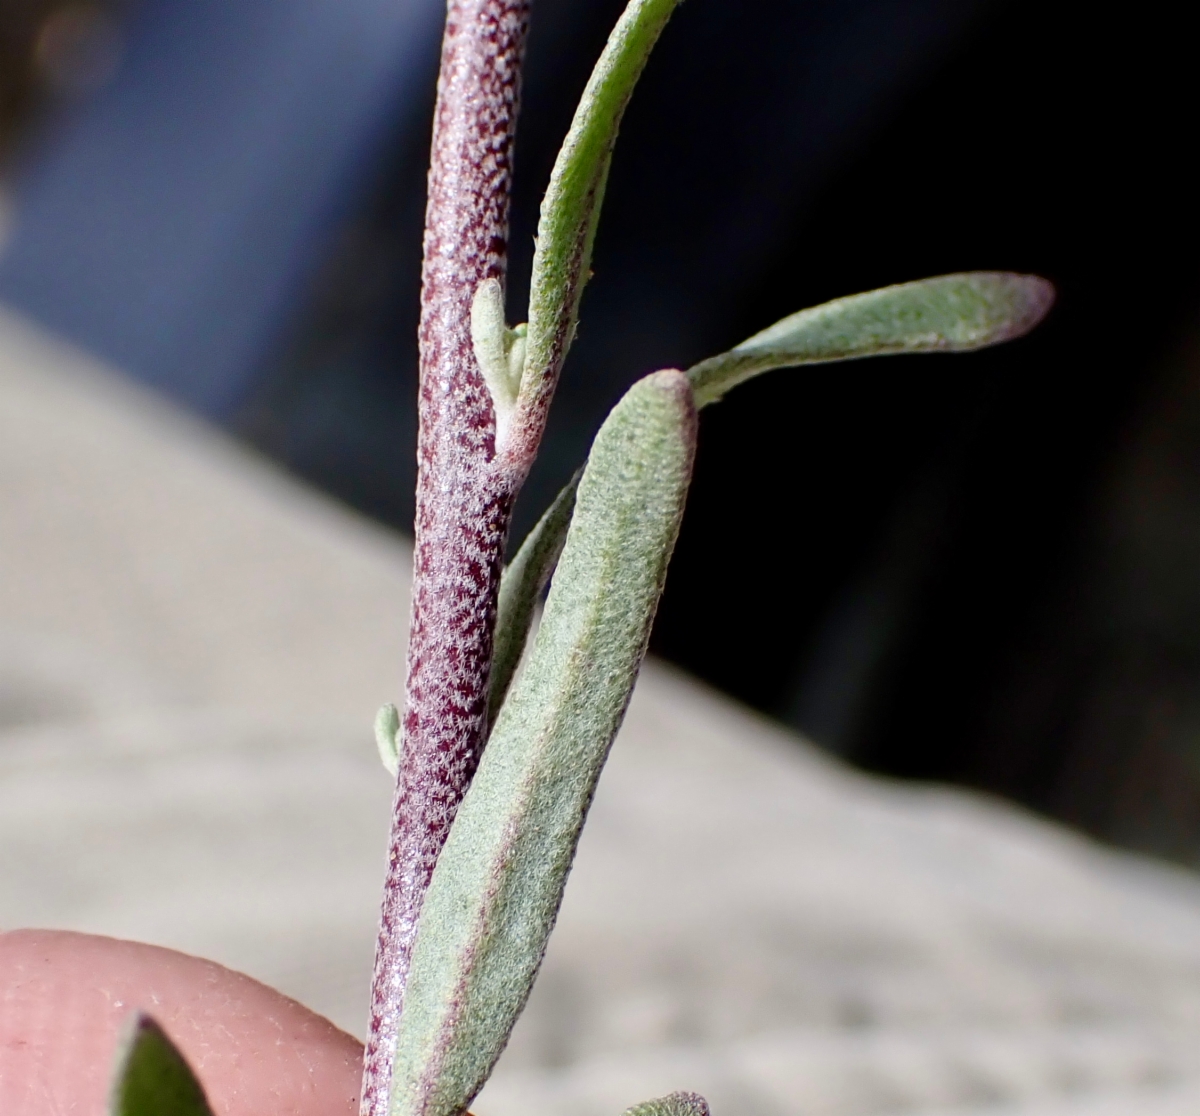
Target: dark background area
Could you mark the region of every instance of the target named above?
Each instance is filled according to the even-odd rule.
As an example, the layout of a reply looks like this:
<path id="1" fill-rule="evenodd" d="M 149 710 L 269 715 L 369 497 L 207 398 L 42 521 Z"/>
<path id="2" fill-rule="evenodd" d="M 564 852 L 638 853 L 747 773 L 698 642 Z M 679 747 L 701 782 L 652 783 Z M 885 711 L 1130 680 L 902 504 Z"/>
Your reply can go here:
<path id="1" fill-rule="evenodd" d="M 1059 0 L 688 0 L 677 13 L 634 99 L 619 146 L 582 320 L 540 462 L 519 506 L 518 537 L 582 458 L 593 431 L 630 381 L 659 366 L 691 364 L 804 305 L 906 279 L 977 267 L 1036 272 L 1055 281 L 1060 299 L 1048 323 L 1025 341 L 973 356 L 902 358 L 776 373 L 741 388 L 704 416 L 696 479 L 652 649 L 863 767 L 897 776 L 958 781 L 1007 795 L 1119 843 L 1193 862 L 1200 858 L 1200 284 L 1191 146 L 1196 100 L 1186 11 L 1156 3 L 1108 21 Z M 293 76 L 277 112 L 235 136 L 206 118 L 190 132 L 137 125 L 156 109 L 129 92 L 186 70 L 201 89 L 239 70 L 214 46 L 207 66 L 167 67 L 163 54 L 231 40 L 232 7 L 197 0 L 187 41 L 172 32 L 171 5 L 144 3 L 126 23 L 124 61 L 101 92 L 70 102 L 44 97 L 49 122 L 13 163 L 14 233 L 0 264 L 0 296 L 210 416 L 299 474 L 374 516 L 407 530 L 412 514 L 417 275 L 437 24 L 426 4 L 389 7 L 388 48 L 349 50 L 359 100 L 338 102 L 336 73 L 306 78 L 341 7 L 305 0 L 298 30 L 237 39 L 247 68 L 283 67 Z M 621 3 L 536 3 L 514 201 L 510 318 L 521 320 L 539 195 L 587 74 Z M 142 228 L 176 229 L 188 190 L 202 203 L 253 194 L 243 213 L 225 199 L 196 236 L 208 269 L 189 269 L 189 242 Z M 104 240 L 77 194 L 111 198 Z M 122 159 L 89 156 L 114 128 L 123 139 Z M 199 132 L 211 150 L 250 153 L 198 164 Z M 295 132 L 285 174 L 270 153 Z M 273 0 L 249 0 L 238 11 L 274 12 Z M 288 227 L 263 215 L 291 204 Z M 223 330 L 226 302 L 245 324 Z M 95 313 L 98 287 L 116 308 Z"/>

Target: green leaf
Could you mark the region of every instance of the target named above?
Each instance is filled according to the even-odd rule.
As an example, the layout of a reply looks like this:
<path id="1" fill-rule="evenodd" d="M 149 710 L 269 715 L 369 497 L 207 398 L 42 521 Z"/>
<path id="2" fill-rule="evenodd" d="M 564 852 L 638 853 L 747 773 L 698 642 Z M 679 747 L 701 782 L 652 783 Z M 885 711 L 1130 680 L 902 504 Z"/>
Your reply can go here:
<path id="1" fill-rule="evenodd" d="M 474 354 L 482 376 L 492 398 L 496 422 L 496 437 L 498 442 L 503 442 L 518 395 L 524 363 L 526 326 L 522 324 L 510 330 L 505 324 L 503 288 L 496 278 L 486 278 L 479 285 L 474 295 L 471 312 L 471 332 Z"/>
<path id="2" fill-rule="evenodd" d="M 149 1015 L 138 1012 L 130 1021 L 119 1049 L 109 1107 L 109 1116 L 212 1116 L 203 1089 L 182 1055 L 158 1024 Z"/>
<path id="3" fill-rule="evenodd" d="M 666 1096 L 640 1103 L 626 1110 L 623 1116 L 710 1116 L 710 1110 L 707 1102 L 701 1095 L 691 1092 L 676 1092 Z"/>
<path id="4" fill-rule="evenodd" d="M 376 716 L 374 724 L 374 732 L 377 747 L 382 764 L 393 778 L 397 776 L 399 768 L 400 718 L 397 707 L 390 702 L 381 707 Z"/>
<path id="5" fill-rule="evenodd" d="M 589 273 L 594 238 L 612 154 L 622 116 L 655 43 L 679 0 L 631 0 L 614 28 L 588 82 L 557 158 L 542 204 L 532 272 L 525 370 L 522 382 L 522 397 L 545 404 L 575 333 L 580 298 Z"/>
<path id="6" fill-rule="evenodd" d="M 459 809 L 423 903 L 393 1065 L 391 1116 L 460 1116 L 489 1075 L 527 998 L 558 910 L 580 833 L 599 774 L 625 710 L 640 665 L 685 503 L 695 445 L 695 410 L 685 375 L 672 371 L 651 375 L 632 386 L 599 430 L 580 482 L 574 515 L 529 658 L 501 711 L 472 784 Z"/>
<path id="7" fill-rule="evenodd" d="M 1054 287 L 1040 277 L 992 271 L 975 271 L 874 290 L 796 312 L 727 352 L 700 362 L 687 373 L 700 408 L 714 402 L 739 383 L 773 369 L 899 353 L 960 352 L 1009 341 L 1026 334 L 1042 320 L 1054 300 Z M 570 515 L 556 518 L 548 510 L 537 528 L 539 553 L 557 556 L 570 522 Z M 496 640 L 516 641 L 516 659 L 520 659 L 538 585 L 529 599 L 528 612 L 511 614 L 524 620 L 498 635 Z M 505 690 L 492 687 L 493 719 Z M 556 497 L 556 504 L 574 491 L 574 480 Z M 505 583 L 518 574 L 516 562 L 505 572 Z M 505 686 L 517 664 L 514 659 L 504 679 Z M 521 578 L 529 577 L 529 570 L 521 569 Z"/>
<path id="8" fill-rule="evenodd" d="M 980 348 L 1020 337 L 1035 327 L 1049 310 L 1055 296 L 1052 285 L 1040 277 L 1000 272 L 970 272 L 906 283 L 839 299 L 790 315 L 727 352 L 697 364 L 688 372 L 699 408 L 714 402 L 735 385 L 771 369 L 889 354 L 961 351 Z"/>
<path id="9" fill-rule="evenodd" d="M 575 503 L 576 493 L 581 473 L 577 472 L 558 494 L 523 542 L 517 554 L 504 570 L 500 587 L 489 698 L 489 723 L 495 722 L 523 653 L 538 598 L 548 582 L 562 552 Z"/>

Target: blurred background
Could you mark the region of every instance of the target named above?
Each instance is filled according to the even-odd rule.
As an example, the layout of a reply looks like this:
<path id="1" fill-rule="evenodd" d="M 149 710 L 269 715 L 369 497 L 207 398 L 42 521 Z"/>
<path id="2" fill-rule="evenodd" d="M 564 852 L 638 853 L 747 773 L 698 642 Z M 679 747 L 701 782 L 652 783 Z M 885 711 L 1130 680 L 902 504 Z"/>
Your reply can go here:
<path id="1" fill-rule="evenodd" d="M 1200 279 L 1196 170 L 1187 167 L 1196 103 L 1186 8 L 1153 1 L 1112 19 L 1053 0 L 688 0 L 671 23 L 630 108 L 611 179 L 591 286 L 542 457 L 518 508 L 518 538 L 577 464 L 606 411 L 634 378 L 663 365 L 687 366 L 802 306 L 887 283 L 976 267 L 1038 272 L 1058 284 L 1059 304 L 1034 337 L 983 355 L 870 362 L 771 375 L 705 413 L 696 480 L 652 650 L 868 770 L 986 788 L 1125 846 L 1195 864 L 1200 858 Z M 424 174 L 442 12 L 439 0 L 0 0 L 0 300 L 231 432 L 301 477 L 388 525 L 410 529 L 415 468 L 415 335 Z M 622 0 L 537 0 L 530 46 L 513 218 L 510 320 L 522 321 L 538 199 L 572 110 Z"/>

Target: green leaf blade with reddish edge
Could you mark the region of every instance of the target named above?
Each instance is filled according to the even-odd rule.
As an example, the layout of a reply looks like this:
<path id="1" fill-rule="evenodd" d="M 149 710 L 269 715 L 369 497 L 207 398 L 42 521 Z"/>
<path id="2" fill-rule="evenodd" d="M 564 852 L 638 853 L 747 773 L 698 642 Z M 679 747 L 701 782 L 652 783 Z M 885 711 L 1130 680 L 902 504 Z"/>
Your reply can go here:
<path id="1" fill-rule="evenodd" d="M 688 373 L 699 407 L 712 403 L 737 384 L 772 369 L 893 354 L 969 351 L 1013 340 L 1029 332 L 1046 316 L 1054 300 L 1054 287 L 1041 277 L 1002 272 L 970 272 L 911 282 L 843 298 L 793 314 L 732 349 L 695 365 Z"/>
<path id="2" fill-rule="evenodd" d="M 579 485 L 574 515 L 528 662 L 511 689 L 438 863 L 423 905 L 392 1073 L 391 1116 L 460 1116 L 486 1080 L 532 987 L 557 911 L 597 779 L 624 714 L 644 652 L 684 507 L 694 454 L 696 422 L 692 394 L 683 373 L 659 372 L 638 382 L 616 406 L 597 436 Z"/>
<path id="3" fill-rule="evenodd" d="M 138 1012 L 131 1019 L 119 1049 L 109 1105 L 109 1116 L 213 1116 L 202 1087 L 183 1056 L 157 1023 L 147 1015 Z"/>

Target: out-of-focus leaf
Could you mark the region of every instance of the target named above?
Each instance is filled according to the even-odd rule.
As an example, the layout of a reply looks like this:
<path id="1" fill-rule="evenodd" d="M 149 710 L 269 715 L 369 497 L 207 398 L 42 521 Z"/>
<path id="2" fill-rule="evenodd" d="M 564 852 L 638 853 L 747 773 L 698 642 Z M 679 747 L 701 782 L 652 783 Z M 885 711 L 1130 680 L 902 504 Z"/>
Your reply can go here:
<path id="1" fill-rule="evenodd" d="M 109 1105 L 109 1116 L 212 1116 L 204 1091 L 185 1059 L 158 1024 L 149 1015 L 138 1013 L 131 1019 L 119 1049 Z"/>
<path id="2" fill-rule="evenodd" d="M 628 1108 L 622 1116 L 710 1116 L 710 1110 L 707 1102 L 701 1095 L 691 1092 L 676 1092 L 663 1097 L 643 1102 Z"/>

